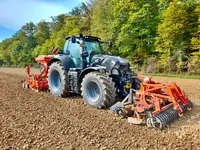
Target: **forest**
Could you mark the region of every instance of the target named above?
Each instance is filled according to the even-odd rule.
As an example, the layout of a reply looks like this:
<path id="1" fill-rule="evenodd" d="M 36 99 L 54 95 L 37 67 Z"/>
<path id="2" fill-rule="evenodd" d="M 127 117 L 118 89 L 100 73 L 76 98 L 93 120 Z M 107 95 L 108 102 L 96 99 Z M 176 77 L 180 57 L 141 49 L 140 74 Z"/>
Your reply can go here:
<path id="1" fill-rule="evenodd" d="M 61 51 L 64 46 L 66 36 L 81 34 L 99 36 L 104 41 L 112 41 L 113 45 L 112 49 L 104 49 L 104 54 L 107 54 L 109 50 L 114 55 L 120 56 L 129 60 L 134 71 L 140 71 L 148 73 L 170 73 L 200 75 L 200 0 L 90 0 L 86 3 L 82 3 L 65 14 L 61 14 L 57 16 L 52 16 L 50 23 L 42 19 L 37 25 L 32 22 L 27 23 L 17 32 L 10 38 L 3 40 L 0 44 L 0 66 L 5 67 L 24 67 L 27 65 L 34 64 L 34 58 L 40 55 L 44 55 L 51 54 L 52 47 L 58 47 Z"/>

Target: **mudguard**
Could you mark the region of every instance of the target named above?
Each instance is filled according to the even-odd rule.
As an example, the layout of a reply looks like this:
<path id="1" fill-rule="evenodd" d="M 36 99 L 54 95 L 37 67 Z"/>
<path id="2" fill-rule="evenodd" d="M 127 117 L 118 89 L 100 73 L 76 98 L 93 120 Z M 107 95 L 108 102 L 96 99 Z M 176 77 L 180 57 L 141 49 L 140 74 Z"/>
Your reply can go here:
<path id="1" fill-rule="evenodd" d="M 84 78 L 84 76 L 90 72 L 97 71 L 101 71 L 106 72 L 106 67 L 102 66 L 99 66 L 95 67 L 89 67 L 85 69 L 80 73 L 79 77 L 78 81 L 79 79 L 79 83 L 81 83 L 83 78 Z"/>
<path id="2" fill-rule="evenodd" d="M 68 71 L 69 71 L 70 68 L 76 68 L 76 66 L 73 60 L 70 56 L 61 54 L 59 56 L 58 54 L 55 58 L 51 59 L 51 60 L 48 65 L 49 65 L 50 67 L 51 63 L 58 61 L 62 62 L 67 72 Z"/>

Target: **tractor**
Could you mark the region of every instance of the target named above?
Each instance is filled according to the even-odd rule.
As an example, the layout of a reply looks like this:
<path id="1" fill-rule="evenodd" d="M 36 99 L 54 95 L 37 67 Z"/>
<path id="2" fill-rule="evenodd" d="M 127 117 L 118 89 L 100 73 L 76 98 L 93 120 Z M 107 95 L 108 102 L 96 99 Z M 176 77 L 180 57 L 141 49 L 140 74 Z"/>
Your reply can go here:
<path id="1" fill-rule="evenodd" d="M 34 59 L 43 68 L 40 74 L 30 74 L 30 66 L 27 66 L 28 79 L 23 82 L 23 88 L 30 88 L 37 91 L 49 91 L 52 95 L 60 97 L 67 97 L 74 94 L 81 94 L 86 104 L 92 107 L 100 109 L 107 109 L 107 108 L 121 116 L 128 118 L 129 123 L 138 124 L 146 123 L 149 127 L 164 127 L 180 116 L 182 116 L 184 112 L 191 109 L 192 103 L 185 95 L 185 94 L 176 83 L 160 83 L 152 80 L 151 77 L 141 77 L 130 70 L 130 63 L 126 60 L 118 56 L 112 56 L 110 52 L 108 55 L 103 55 L 102 45 L 107 44 L 112 48 L 112 42 L 103 42 L 100 38 L 93 36 L 86 36 L 82 35 L 66 37 L 66 42 L 64 46 L 64 50 L 60 51 L 56 48 L 51 49 L 54 55 L 41 55 Z"/>
<path id="2" fill-rule="evenodd" d="M 130 65 L 128 61 L 118 56 L 111 56 L 111 54 L 107 55 L 103 55 L 102 44 L 107 44 L 112 48 L 112 42 L 103 42 L 100 38 L 92 36 L 85 36 L 82 35 L 78 36 L 74 36 L 66 37 L 66 42 L 64 46 L 64 50 L 59 52 L 57 48 L 52 49 L 53 53 L 58 55 L 37 56 L 36 60 L 44 69 L 39 77 L 35 74 L 35 80 L 31 80 L 29 79 L 27 84 L 33 88 L 38 90 L 45 89 L 49 88 L 51 94 L 56 96 L 63 97 L 67 97 L 73 94 L 81 94 L 84 100 L 89 106 L 101 109 L 104 108 L 108 108 L 116 102 L 116 94 L 120 97 L 125 97 L 129 92 L 129 88 L 139 89 L 140 85 L 140 81 L 135 73 L 132 73 L 130 69 Z M 29 72 L 30 74 L 30 67 L 28 67 Z"/>

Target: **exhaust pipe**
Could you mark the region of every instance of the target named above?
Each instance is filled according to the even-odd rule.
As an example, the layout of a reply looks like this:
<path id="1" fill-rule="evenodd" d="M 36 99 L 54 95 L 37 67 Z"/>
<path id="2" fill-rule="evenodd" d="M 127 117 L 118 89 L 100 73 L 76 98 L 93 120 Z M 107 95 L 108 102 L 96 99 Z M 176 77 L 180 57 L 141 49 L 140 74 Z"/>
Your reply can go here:
<path id="1" fill-rule="evenodd" d="M 87 59 L 86 59 L 88 56 L 88 52 L 84 50 L 85 47 L 83 37 L 80 36 L 80 49 L 81 63 L 80 65 L 82 66 L 80 66 L 82 71 L 83 70 L 86 68 L 87 68 Z"/>

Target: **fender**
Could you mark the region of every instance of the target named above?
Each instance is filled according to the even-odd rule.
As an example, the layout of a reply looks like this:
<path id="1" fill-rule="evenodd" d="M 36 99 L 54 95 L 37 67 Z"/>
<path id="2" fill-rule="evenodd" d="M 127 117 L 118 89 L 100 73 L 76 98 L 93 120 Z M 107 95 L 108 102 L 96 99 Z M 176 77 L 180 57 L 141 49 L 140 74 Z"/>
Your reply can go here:
<path id="1" fill-rule="evenodd" d="M 96 71 L 105 72 L 107 71 L 105 70 L 107 70 L 105 66 L 98 66 L 96 67 L 89 67 L 83 70 L 80 74 L 78 79 L 78 83 L 81 83 L 83 78 L 84 78 L 84 76 L 90 72 Z"/>
<path id="2" fill-rule="evenodd" d="M 76 68 L 75 64 L 73 60 L 70 56 L 61 54 L 59 56 L 58 54 L 55 58 L 51 59 L 48 65 L 49 66 L 54 62 L 58 61 L 62 62 L 67 72 L 68 71 L 69 71 L 70 68 Z"/>

